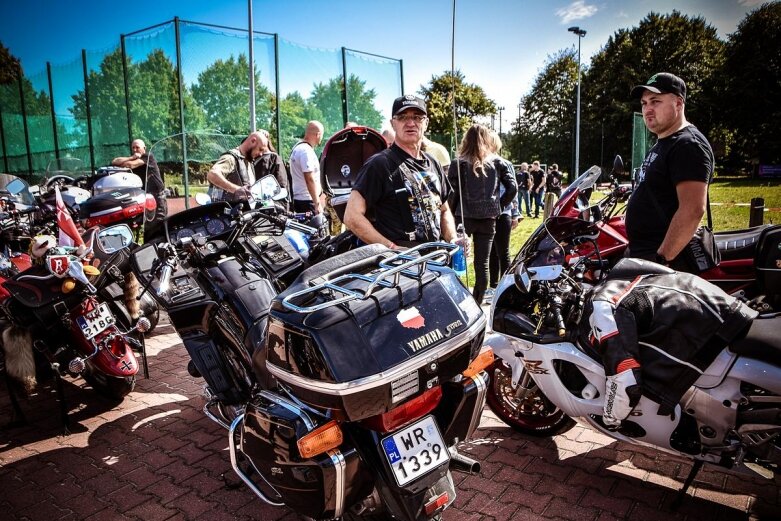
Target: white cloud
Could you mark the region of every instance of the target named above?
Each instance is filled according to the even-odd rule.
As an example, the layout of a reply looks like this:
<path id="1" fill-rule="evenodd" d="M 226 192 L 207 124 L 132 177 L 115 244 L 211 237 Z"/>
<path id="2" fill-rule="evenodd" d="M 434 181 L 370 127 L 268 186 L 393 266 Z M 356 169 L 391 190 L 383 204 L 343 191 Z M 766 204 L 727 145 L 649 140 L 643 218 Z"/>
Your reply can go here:
<path id="1" fill-rule="evenodd" d="M 760 5 L 766 2 L 768 0 L 738 0 L 738 3 L 743 6 L 748 7 L 755 7 Z"/>
<path id="2" fill-rule="evenodd" d="M 565 24 L 577 20 L 593 16 L 598 10 L 597 6 L 593 5 L 587 5 L 584 0 L 577 0 L 565 8 L 558 9 L 555 14 L 561 18 L 561 24 Z M 752 0 L 742 0 L 745 1 L 754 1 Z"/>
<path id="3" fill-rule="evenodd" d="M 616 18 L 627 19 L 629 18 L 629 14 L 622 10 L 620 12 L 616 14 Z"/>

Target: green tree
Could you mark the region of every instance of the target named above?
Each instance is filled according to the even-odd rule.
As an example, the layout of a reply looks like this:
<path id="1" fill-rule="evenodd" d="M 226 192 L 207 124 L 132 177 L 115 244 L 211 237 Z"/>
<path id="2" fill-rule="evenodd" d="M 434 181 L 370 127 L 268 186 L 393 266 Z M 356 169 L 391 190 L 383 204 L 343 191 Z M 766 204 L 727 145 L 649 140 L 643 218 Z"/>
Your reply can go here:
<path id="1" fill-rule="evenodd" d="M 523 115 L 516 129 L 516 135 L 507 143 L 512 155 L 520 161 L 530 162 L 536 159 L 549 164 L 556 161 L 562 171 L 571 172 L 573 167 L 575 112 L 575 91 L 577 79 L 577 58 L 573 49 L 566 49 L 548 57 L 546 64 L 536 78 L 531 90 L 522 100 Z"/>
<path id="2" fill-rule="evenodd" d="M 781 34 L 778 29 L 781 25 L 781 2 L 766 3 L 748 14 L 729 38 L 724 65 L 720 72 L 717 87 L 720 92 L 717 107 L 722 113 L 729 129 L 734 133 L 737 149 L 734 155 L 753 164 L 781 164 L 781 137 L 778 131 L 778 122 L 781 117 Z"/>
<path id="3" fill-rule="evenodd" d="M 618 30 L 593 58 L 587 72 L 582 78 L 581 165 L 598 164 L 601 160 L 609 166 L 615 153 L 631 158 L 632 136 L 632 112 L 640 110 L 639 102 L 630 98 L 631 86 L 643 83 L 656 72 L 671 72 L 683 78 L 687 85 L 686 117 L 709 137 L 717 155 L 727 149 L 729 136 L 720 124 L 719 112 L 721 108 L 714 103 L 714 89 L 711 81 L 723 62 L 724 44 L 717 36 L 716 30 L 701 17 L 690 17 L 675 11 L 665 15 L 650 13 L 635 28 Z"/>
<path id="4" fill-rule="evenodd" d="M 316 83 L 309 98 L 310 104 L 320 110 L 323 116 L 322 122 L 325 128 L 325 135 L 328 136 L 343 128 L 345 122 L 342 107 L 342 96 L 343 82 L 341 77 L 331 79 L 326 83 Z M 356 75 L 350 75 L 348 79 L 347 88 L 348 107 L 350 112 L 348 119 L 359 124 L 375 128 L 380 128 L 382 121 L 382 114 L 375 107 L 376 91 L 372 89 L 366 89 L 366 80 L 361 81 Z"/>
<path id="5" fill-rule="evenodd" d="M 245 54 L 240 54 L 237 59 L 232 56 L 226 60 L 219 59 L 199 74 L 197 83 L 192 86 L 193 99 L 203 108 L 208 126 L 226 134 L 247 135 L 250 126 L 249 101 L 248 60 Z M 261 84 L 259 71 L 255 70 L 256 122 L 257 127 L 267 129 L 271 126 L 273 115 L 274 97 L 268 88 Z"/>
<path id="6" fill-rule="evenodd" d="M 455 90 L 457 132 L 459 139 L 476 119 L 482 117 L 488 117 L 496 113 L 496 105 L 494 101 L 488 98 L 482 87 L 475 84 L 466 83 L 464 74 L 456 70 L 454 75 L 448 71 L 439 76 L 432 76 L 428 86 L 421 86 L 418 92 L 426 101 L 429 119 L 428 130 L 433 134 L 443 136 L 444 141 L 453 143 L 453 93 Z"/>
<path id="7" fill-rule="evenodd" d="M 21 73 L 21 66 L 18 58 L 13 55 L 8 48 L 3 45 L 0 40 L 0 85 L 10 84 L 16 81 Z"/>
<path id="8" fill-rule="evenodd" d="M 305 100 L 298 91 L 294 91 L 283 98 L 280 103 L 281 135 L 281 142 L 278 147 L 279 152 L 282 157 L 287 160 L 294 145 L 302 138 L 307 122 L 311 120 L 323 121 L 325 118 L 320 109 Z"/>

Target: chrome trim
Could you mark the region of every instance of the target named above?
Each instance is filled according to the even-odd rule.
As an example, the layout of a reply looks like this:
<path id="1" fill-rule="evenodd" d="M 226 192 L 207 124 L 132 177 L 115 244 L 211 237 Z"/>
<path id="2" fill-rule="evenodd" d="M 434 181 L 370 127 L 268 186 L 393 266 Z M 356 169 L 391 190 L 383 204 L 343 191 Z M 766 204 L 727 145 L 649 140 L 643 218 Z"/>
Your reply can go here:
<path id="1" fill-rule="evenodd" d="M 266 365 L 270 373 L 279 380 L 325 394 L 337 396 L 343 396 L 364 391 L 368 388 L 372 388 L 382 384 L 388 384 L 412 371 L 420 368 L 429 363 L 432 357 L 439 357 L 452 351 L 470 341 L 485 327 L 486 319 L 484 313 L 475 323 L 464 332 L 446 340 L 441 344 L 432 350 L 423 352 L 409 360 L 384 372 L 363 378 L 342 383 L 328 383 L 292 374 L 266 360 Z"/>
<path id="2" fill-rule="evenodd" d="M 334 465 L 335 474 L 334 497 L 334 517 L 339 518 L 343 515 L 345 498 L 346 486 L 345 476 L 346 468 L 346 462 L 342 453 L 338 450 L 326 451 Z"/>
<path id="3" fill-rule="evenodd" d="M 235 438 L 235 431 L 244 420 L 245 414 L 243 413 L 235 418 L 231 424 L 229 430 L 229 448 L 231 464 L 234 471 L 240 478 L 250 489 L 255 495 L 268 504 L 274 506 L 284 506 L 284 503 L 276 502 L 267 497 L 241 469 L 238 465 L 238 461 Z"/>
<path id="4" fill-rule="evenodd" d="M 270 401 L 285 408 L 299 416 L 305 424 L 307 431 L 312 431 L 316 425 L 309 417 L 297 404 L 293 403 L 278 395 L 261 389 L 258 394 Z"/>
<path id="5" fill-rule="evenodd" d="M 487 380 L 489 379 L 487 371 L 482 371 L 473 378 L 477 388 L 477 396 L 475 406 L 473 410 L 469 428 L 466 437 L 470 438 L 479 425 L 484 407 L 487 394 L 488 384 Z"/>

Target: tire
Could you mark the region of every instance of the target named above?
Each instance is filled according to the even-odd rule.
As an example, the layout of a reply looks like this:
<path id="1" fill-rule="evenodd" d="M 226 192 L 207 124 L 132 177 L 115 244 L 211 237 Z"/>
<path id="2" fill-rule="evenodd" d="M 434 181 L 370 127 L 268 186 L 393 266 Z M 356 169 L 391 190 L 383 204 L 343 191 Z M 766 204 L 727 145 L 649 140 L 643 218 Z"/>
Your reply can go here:
<path id="1" fill-rule="evenodd" d="M 516 391 L 511 384 L 511 368 L 502 360 L 497 358 L 490 370 L 491 380 L 487 396 L 487 402 L 491 410 L 503 421 L 515 430 L 521 433 L 537 437 L 547 437 L 563 433 L 572 428 L 576 422 L 565 414 L 557 407 L 534 385 L 534 389 L 521 402 L 515 398 Z"/>
<path id="2" fill-rule="evenodd" d="M 91 385 L 94 391 L 100 395 L 112 400 L 120 401 L 134 389 L 136 379 L 135 375 L 128 377 L 115 377 L 109 376 L 100 371 L 88 360 L 85 369 L 82 373 L 83 378 Z"/>

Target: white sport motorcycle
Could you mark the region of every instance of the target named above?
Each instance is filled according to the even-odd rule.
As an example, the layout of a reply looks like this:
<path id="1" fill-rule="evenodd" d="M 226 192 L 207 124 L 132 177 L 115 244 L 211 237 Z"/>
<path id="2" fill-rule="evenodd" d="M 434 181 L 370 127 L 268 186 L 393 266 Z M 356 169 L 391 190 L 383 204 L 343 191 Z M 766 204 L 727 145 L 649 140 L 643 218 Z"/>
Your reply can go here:
<path id="1" fill-rule="evenodd" d="M 593 223 L 573 218 L 555 217 L 545 222 L 528 240 L 497 287 L 491 310 L 491 320 L 494 332 L 486 337 L 496 356 L 488 398 L 490 408 L 515 430 L 535 436 L 548 436 L 564 432 L 574 426 L 576 419 L 617 440 L 646 446 L 692 459 L 694 466 L 679 495 L 679 501 L 704 462 L 772 479 L 781 463 L 781 342 L 781 315 L 761 316 L 755 319 L 747 336 L 725 348 L 687 391 L 671 415 L 658 415 L 659 404 L 644 396 L 618 430 L 608 430 L 602 418 L 605 399 L 606 376 L 599 354 L 579 341 L 577 331 L 590 281 L 597 281 L 604 266 L 601 261 L 574 255 L 576 245 L 594 241 L 597 231 Z"/>

